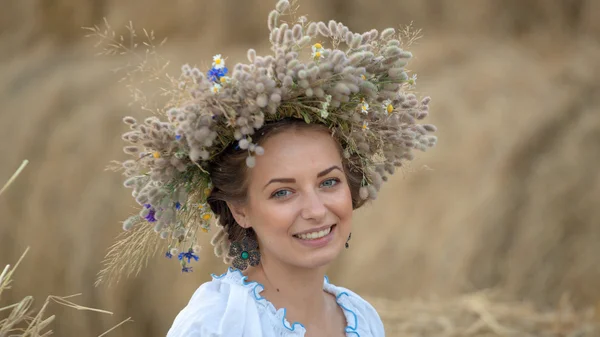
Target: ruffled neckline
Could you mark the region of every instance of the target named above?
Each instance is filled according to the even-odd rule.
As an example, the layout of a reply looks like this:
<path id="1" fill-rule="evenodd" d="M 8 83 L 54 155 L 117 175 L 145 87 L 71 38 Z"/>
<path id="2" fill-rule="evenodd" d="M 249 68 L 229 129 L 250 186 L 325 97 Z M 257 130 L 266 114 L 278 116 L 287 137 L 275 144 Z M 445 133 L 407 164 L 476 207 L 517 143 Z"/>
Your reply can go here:
<path id="1" fill-rule="evenodd" d="M 212 274 L 213 280 L 217 280 L 234 285 L 242 286 L 249 290 L 257 303 L 261 308 L 276 318 L 277 321 L 282 322 L 278 326 L 288 334 L 299 336 L 304 336 L 306 331 L 305 326 L 298 322 L 290 323 L 286 318 L 286 308 L 277 308 L 269 301 L 259 294 L 265 289 L 261 283 L 253 281 L 247 281 L 247 276 L 243 275 L 239 270 L 229 267 L 227 271 L 221 275 Z M 350 300 L 351 294 L 341 290 L 333 284 L 329 283 L 329 279 L 325 275 L 323 287 L 323 290 L 335 296 L 337 304 L 343 309 L 346 321 L 346 326 L 345 331 L 348 336 L 355 336 L 360 337 L 357 331 L 358 325 L 358 318 L 354 311 Z"/>

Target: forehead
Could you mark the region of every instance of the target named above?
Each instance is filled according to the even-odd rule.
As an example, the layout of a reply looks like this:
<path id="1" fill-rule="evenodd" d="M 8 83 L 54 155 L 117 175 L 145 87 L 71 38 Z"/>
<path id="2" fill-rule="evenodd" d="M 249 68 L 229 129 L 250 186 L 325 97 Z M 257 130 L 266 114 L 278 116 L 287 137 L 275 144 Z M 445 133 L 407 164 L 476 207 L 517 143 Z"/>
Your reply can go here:
<path id="1" fill-rule="evenodd" d="M 319 130 L 286 130 L 267 139 L 263 144 L 265 151 L 264 155 L 257 157 L 256 164 L 250 175 L 251 180 L 264 180 L 273 178 L 274 176 L 291 178 L 296 175 L 309 174 L 315 174 L 334 165 L 341 165 L 341 158 L 336 140 L 327 132 Z"/>

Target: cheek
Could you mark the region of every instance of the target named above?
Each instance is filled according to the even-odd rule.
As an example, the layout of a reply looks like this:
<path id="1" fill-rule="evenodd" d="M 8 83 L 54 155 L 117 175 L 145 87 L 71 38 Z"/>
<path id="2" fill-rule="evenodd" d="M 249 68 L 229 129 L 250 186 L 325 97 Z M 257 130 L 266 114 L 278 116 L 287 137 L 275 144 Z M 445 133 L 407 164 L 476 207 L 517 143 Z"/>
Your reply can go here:
<path id="1" fill-rule="evenodd" d="M 351 218 L 353 213 L 351 192 L 349 186 L 345 184 L 344 188 L 339 189 L 338 193 L 336 193 L 332 196 L 330 205 L 332 210 L 340 220 L 349 221 Z"/>
<path id="2" fill-rule="evenodd" d="M 266 237 L 273 236 L 286 235 L 293 223 L 296 216 L 295 210 L 291 207 L 287 207 L 271 201 L 264 201 L 253 207 L 254 211 L 252 215 L 252 224 L 258 232 L 262 233 Z"/>

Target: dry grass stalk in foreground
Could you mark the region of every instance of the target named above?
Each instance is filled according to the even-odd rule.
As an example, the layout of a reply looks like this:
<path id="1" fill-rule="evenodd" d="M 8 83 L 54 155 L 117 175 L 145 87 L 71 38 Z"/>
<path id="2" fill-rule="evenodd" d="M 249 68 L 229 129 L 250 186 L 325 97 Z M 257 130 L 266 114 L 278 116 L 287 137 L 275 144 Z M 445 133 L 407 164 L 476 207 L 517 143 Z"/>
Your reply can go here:
<path id="1" fill-rule="evenodd" d="M 386 327 L 386 335 L 397 336 L 423 337 L 427 336 L 446 337 L 464 337 L 468 336 L 479 337 L 539 337 L 544 336 L 585 337 L 600 336 L 600 312 L 596 309 L 591 308 L 586 310 L 576 311 L 565 297 L 556 310 L 545 312 L 537 310 L 531 305 L 520 302 L 508 302 L 499 300 L 495 295 L 489 292 L 478 292 L 454 300 L 406 301 L 395 302 L 383 299 L 369 299 L 380 315 Z"/>
<path id="2" fill-rule="evenodd" d="M 27 296 L 19 302 L 4 307 L 0 307 L 0 313 L 11 310 L 7 317 L 0 320 L 0 337 L 10 336 L 37 337 L 48 336 L 52 334 L 52 330 L 47 330 L 48 325 L 56 319 L 54 315 L 44 318 L 49 304 L 53 302 L 78 310 L 93 311 L 106 314 L 112 314 L 112 312 L 81 306 L 74 303 L 68 300 L 81 294 L 76 294 L 69 296 L 48 296 L 41 308 L 37 312 L 31 308 L 34 300 L 32 296 Z M 29 250 L 28 247 L 13 267 L 6 265 L 0 275 L 0 301 L 4 291 L 10 289 L 13 282 L 13 274 Z M 28 163 L 26 159 L 19 168 L 8 181 L 0 190 L 0 196 L 23 170 Z M 132 319 L 128 318 L 98 337 L 106 336 L 106 334 L 122 324 Z"/>
<path id="3" fill-rule="evenodd" d="M 106 314 L 112 314 L 112 312 L 81 306 L 67 300 L 81 294 L 61 297 L 49 295 L 41 308 L 37 312 L 31 308 L 34 300 L 32 296 L 27 296 L 17 303 L 0 308 L 0 312 L 11 310 L 8 316 L 0 321 L 0 337 L 9 336 L 37 337 L 48 336 L 52 334 L 52 330 L 47 330 L 48 325 L 56 319 L 54 315 L 44 318 L 49 304 L 53 302 L 78 310 L 82 310 L 93 311 Z M 10 289 L 13 282 L 12 276 L 15 271 L 27 253 L 29 249 L 28 248 L 13 267 L 7 265 L 0 276 L 0 300 L 4 291 Z M 130 320 L 130 317 L 117 325 L 118 326 Z M 116 328 L 116 326 L 105 333 L 100 336 L 102 336 Z"/>
<path id="4" fill-rule="evenodd" d="M 13 175 L 2 188 L 1 190 L 0 188 L 0 195 L 2 195 L 17 177 L 24 169 L 27 165 L 28 164 L 28 160 L 24 160 L 21 165 Z"/>

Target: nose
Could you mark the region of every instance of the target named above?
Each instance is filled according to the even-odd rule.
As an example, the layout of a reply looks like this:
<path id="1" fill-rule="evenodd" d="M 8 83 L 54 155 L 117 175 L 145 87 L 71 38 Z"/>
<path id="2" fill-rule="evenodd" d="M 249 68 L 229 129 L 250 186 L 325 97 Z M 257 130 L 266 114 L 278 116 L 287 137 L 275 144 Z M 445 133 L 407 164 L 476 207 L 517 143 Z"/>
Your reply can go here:
<path id="1" fill-rule="evenodd" d="M 305 193 L 303 199 L 303 207 L 301 213 L 301 215 L 304 220 L 308 220 L 316 222 L 321 222 L 325 218 L 327 211 L 326 205 L 323 201 L 321 196 L 315 191 L 310 191 L 312 192 Z"/>

